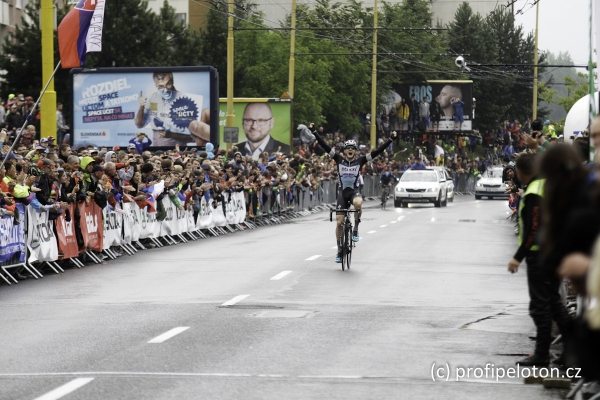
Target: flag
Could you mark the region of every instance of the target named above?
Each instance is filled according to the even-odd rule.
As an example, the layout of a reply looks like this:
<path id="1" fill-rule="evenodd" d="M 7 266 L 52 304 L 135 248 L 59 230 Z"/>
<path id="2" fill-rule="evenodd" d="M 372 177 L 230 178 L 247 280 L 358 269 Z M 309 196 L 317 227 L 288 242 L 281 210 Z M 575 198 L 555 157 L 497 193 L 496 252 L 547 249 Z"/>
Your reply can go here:
<path id="1" fill-rule="evenodd" d="M 88 52 L 97 52 L 101 51 L 102 32 L 104 16 L 105 0 L 79 0 L 75 6 L 62 20 L 58 27 L 58 40 L 61 63 L 63 68 L 70 68 L 81 67 L 85 61 L 85 57 Z"/>

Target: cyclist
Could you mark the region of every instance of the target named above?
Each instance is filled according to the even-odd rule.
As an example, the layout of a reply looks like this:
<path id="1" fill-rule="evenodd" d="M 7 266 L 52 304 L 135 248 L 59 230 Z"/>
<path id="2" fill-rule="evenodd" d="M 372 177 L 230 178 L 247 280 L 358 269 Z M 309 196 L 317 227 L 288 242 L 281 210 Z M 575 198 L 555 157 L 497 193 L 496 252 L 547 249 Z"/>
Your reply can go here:
<path id="1" fill-rule="evenodd" d="M 365 156 L 358 157 L 358 146 L 356 140 L 348 140 L 344 142 L 342 154 L 336 153 L 336 151 L 329 146 L 314 128 L 314 123 L 310 127 L 318 143 L 335 161 L 337 166 L 340 191 L 339 190 L 336 209 L 347 209 L 352 202 L 357 212 L 355 214 L 355 223 L 352 240 L 356 242 L 359 240 L 358 228 L 360 221 L 362 205 L 362 198 L 357 189 L 357 183 L 359 179 L 361 169 L 364 165 L 383 153 L 397 136 L 397 132 L 393 131 L 389 139 L 375 150 Z M 337 222 L 336 229 L 336 238 L 338 245 L 338 250 L 336 260 L 339 264 L 342 261 L 341 244 L 343 232 L 344 213 L 339 212 L 336 217 Z"/>
<path id="2" fill-rule="evenodd" d="M 382 196 L 381 201 L 383 206 L 385 202 L 389 196 L 390 192 L 390 187 L 395 182 L 395 178 L 390 171 L 389 165 L 386 165 L 383 171 L 380 176 L 380 181 L 382 189 Z"/>

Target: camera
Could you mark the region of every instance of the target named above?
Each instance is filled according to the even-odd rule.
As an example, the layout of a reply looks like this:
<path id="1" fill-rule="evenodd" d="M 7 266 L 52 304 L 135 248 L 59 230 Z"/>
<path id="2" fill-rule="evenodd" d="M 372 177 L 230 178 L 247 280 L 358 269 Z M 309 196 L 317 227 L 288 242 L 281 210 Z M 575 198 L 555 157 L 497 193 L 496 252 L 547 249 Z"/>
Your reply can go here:
<path id="1" fill-rule="evenodd" d="M 458 56 L 457 56 L 455 60 L 455 65 L 462 70 L 468 72 L 470 72 L 470 68 L 467 65 L 467 63 L 462 55 Z"/>

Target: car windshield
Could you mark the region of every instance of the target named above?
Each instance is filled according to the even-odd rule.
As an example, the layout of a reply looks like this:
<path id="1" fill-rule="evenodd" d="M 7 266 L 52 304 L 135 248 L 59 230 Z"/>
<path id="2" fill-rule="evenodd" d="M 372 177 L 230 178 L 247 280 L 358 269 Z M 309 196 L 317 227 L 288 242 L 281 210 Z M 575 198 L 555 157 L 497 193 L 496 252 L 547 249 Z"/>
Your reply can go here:
<path id="1" fill-rule="evenodd" d="M 408 171 L 401 177 L 400 181 L 405 182 L 437 182 L 437 176 L 435 171 Z"/>
<path id="2" fill-rule="evenodd" d="M 502 178 L 503 173 L 503 169 L 501 168 L 493 168 L 486 170 L 482 177 L 491 178 Z"/>

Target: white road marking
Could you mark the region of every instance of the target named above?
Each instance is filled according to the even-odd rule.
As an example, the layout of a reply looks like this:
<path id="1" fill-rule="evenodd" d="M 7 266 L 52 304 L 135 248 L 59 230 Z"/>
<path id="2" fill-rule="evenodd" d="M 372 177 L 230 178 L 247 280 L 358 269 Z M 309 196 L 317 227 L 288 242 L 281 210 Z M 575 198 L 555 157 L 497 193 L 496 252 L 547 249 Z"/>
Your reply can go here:
<path id="1" fill-rule="evenodd" d="M 230 306 L 234 305 L 250 296 L 246 294 L 247 295 L 241 295 L 237 296 L 226 302 L 221 305 L 223 306 Z"/>
<path id="2" fill-rule="evenodd" d="M 376 232 L 375 230 L 371 230 L 371 231 L 366 232 L 369 234 L 377 233 Z"/>
<path id="3" fill-rule="evenodd" d="M 390 224 L 394 224 L 398 222 L 395 220 L 392 221 L 390 221 Z"/>
<path id="4" fill-rule="evenodd" d="M 189 327 L 176 327 L 148 341 L 147 343 L 157 344 L 162 343 L 175 336 L 189 329 Z"/>
<path id="5" fill-rule="evenodd" d="M 288 271 L 283 271 L 280 273 L 276 275 L 269 279 L 272 280 L 279 280 L 283 278 L 292 272 L 293 271 L 286 270 Z"/>
<path id="6" fill-rule="evenodd" d="M 320 255 L 314 255 L 310 257 L 309 256 L 306 260 L 305 258 L 306 261 L 311 261 L 315 260 L 320 257 L 322 256 Z"/>
<path id="7" fill-rule="evenodd" d="M 385 225 L 381 225 L 378 227 L 382 228 L 386 228 L 388 226 L 384 224 Z"/>
<path id="8" fill-rule="evenodd" d="M 400 216 L 396 219 L 399 221 L 401 221 L 406 217 L 404 216 Z"/>
<path id="9" fill-rule="evenodd" d="M 435 217 L 432 217 L 431 220 L 431 222 L 435 222 L 436 221 Z"/>
<path id="10" fill-rule="evenodd" d="M 339 248 L 336 246 L 334 246 L 330 249 L 334 249 L 336 250 Z"/>
<path id="11" fill-rule="evenodd" d="M 76 378 L 65 384 L 41 396 L 36 398 L 35 400 L 56 400 L 61 398 L 69 394 L 94 380 L 94 378 Z"/>

